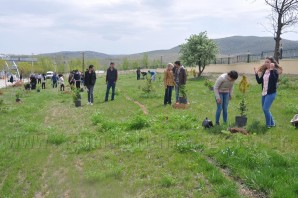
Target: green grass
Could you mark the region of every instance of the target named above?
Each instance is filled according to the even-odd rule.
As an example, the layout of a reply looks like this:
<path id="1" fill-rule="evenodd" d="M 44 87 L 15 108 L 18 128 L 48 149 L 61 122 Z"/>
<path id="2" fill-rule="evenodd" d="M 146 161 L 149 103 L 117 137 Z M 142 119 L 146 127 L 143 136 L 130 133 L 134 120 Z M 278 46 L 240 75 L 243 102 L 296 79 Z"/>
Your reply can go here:
<path id="1" fill-rule="evenodd" d="M 249 190 L 262 193 L 269 197 L 298 197 L 298 191 L 298 132 L 289 122 L 297 110 L 297 88 L 298 76 L 284 76 L 280 81 L 277 98 L 274 102 L 271 110 L 277 124 L 276 128 L 266 129 L 261 105 L 261 87 L 254 82 L 253 75 L 249 77 L 251 86 L 247 92 L 248 124 L 247 129 L 251 135 L 231 134 L 227 132 L 228 127 L 233 126 L 235 116 L 239 115 L 238 108 L 241 97 L 236 85 L 234 96 L 229 105 L 229 120 L 227 124 L 205 129 L 200 125 L 206 117 L 214 121 L 216 105 L 213 92 L 203 85 L 206 78 L 214 82 L 217 75 L 207 76 L 197 79 L 189 79 L 187 83 L 188 98 L 191 103 L 189 109 L 179 110 L 163 104 L 164 89 L 162 80 L 158 78 L 153 84 L 155 92 L 144 94 L 141 89 L 145 84 L 145 80 L 135 81 L 135 74 L 120 75 L 116 88 L 117 93 L 114 101 L 104 102 L 105 87 L 104 78 L 99 76 L 94 92 L 94 106 L 87 106 L 87 92 L 82 93 L 82 107 L 75 109 L 71 94 L 61 93 L 47 85 L 47 90 L 25 92 L 21 91 L 21 103 L 15 103 L 15 95 L 19 88 L 10 88 L 2 89 L 3 94 L 0 99 L 0 197 L 150 197 L 244 197 L 239 190 L 239 183 L 243 183 Z M 144 107 L 149 114 L 144 113 Z"/>

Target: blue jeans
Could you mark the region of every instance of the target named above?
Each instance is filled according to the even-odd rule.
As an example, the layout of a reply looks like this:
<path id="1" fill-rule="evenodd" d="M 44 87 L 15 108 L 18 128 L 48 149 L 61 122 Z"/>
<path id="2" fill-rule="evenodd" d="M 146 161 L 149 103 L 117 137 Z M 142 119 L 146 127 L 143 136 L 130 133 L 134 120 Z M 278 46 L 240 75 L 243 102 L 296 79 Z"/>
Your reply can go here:
<path id="1" fill-rule="evenodd" d="M 110 88 L 112 88 L 112 93 L 111 100 L 114 100 L 115 90 L 116 83 L 114 82 L 108 82 L 107 84 L 107 88 L 105 97 L 105 101 L 108 101 L 108 99 Z"/>
<path id="2" fill-rule="evenodd" d="M 168 104 L 172 104 L 171 103 L 172 92 L 173 86 L 167 86 L 166 90 L 165 88 L 164 104 L 164 105 Z"/>
<path id="3" fill-rule="evenodd" d="M 266 125 L 269 127 L 274 126 L 275 124 L 273 117 L 270 111 L 270 108 L 276 96 L 276 93 L 271 93 L 273 94 L 268 94 L 264 96 L 262 96 L 262 107 L 265 117 L 266 121 Z"/>
<path id="4" fill-rule="evenodd" d="M 88 92 L 88 101 L 89 103 L 93 103 L 93 95 L 94 85 L 89 85 L 87 86 Z"/>
<path id="5" fill-rule="evenodd" d="M 179 102 L 179 87 L 177 84 L 175 87 L 175 92 L 176 102 Z"/>
<path id="6" fill-rule="evenodd" d="M 230 98 L 230 93 L 219 93 L 221 101 L 223 101 L 220 104 L 216 102 L 217 103 L 216 118 L 216 123 L 218 124 L 220 119 L 221 111 L 223 111 L 223 122 L 226 123 L 228 118 L 228 112 L 227 112 L 229 100 Z"/>

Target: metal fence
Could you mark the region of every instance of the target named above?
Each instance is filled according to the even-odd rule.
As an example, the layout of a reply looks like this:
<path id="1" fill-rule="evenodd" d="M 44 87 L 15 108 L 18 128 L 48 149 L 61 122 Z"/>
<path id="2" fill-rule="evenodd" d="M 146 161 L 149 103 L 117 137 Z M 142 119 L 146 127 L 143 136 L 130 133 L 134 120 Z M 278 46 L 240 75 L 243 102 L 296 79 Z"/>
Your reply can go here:
<path id="1" fill-rule="evenodd" d="M 265 57 L 274 56 L 274 51 L 268 51 L 266 52 L 262 52 L 259 54 L 251 54 L 249 53 L 241 55 L 224 57 L 219 57 L 213 62 L 211 63 L 216 64 L 228 64 L 243 63 L 247 63 L 259 61 L 264 59 Z M 282 50 L 281 48 L 280 53 L 280 59 L 289 59 L 298 58 L 298 49 L 292 49 Z"/>

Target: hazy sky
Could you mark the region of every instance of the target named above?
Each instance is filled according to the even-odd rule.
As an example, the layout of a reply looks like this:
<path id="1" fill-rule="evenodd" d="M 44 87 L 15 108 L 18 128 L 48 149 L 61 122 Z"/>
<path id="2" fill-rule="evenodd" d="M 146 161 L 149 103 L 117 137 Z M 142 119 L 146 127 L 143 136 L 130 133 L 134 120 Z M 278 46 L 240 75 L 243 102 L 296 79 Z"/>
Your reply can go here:
<path id="1" fill-rule="evenodd" d="M 128 54 L 160 49 L 168 49 L 183 43 L 192 34 L 197 34 L 205 30 L 210 38 L 219 38 L 236 35 L 249 36 L 273 36 L 263 26 L 267 24 L 266 18 L 270 13 L 270 8 L 264 4 L 264 0 L 253 1 L 249 0 L 0 0 L 0 53 L 19 54 L 35 54 L 62 51 L 85 51 L 89 50 L 111 54 Z M 282 37 L 291 40 L 298 40 L 298 33 L 287 33 Z"/>

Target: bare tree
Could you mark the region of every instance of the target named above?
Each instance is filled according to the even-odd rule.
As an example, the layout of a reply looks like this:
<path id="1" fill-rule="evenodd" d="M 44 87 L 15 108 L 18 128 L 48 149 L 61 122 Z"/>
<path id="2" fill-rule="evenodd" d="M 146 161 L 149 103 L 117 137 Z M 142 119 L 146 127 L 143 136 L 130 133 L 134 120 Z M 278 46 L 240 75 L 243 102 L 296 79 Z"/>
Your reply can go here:
<path id="1" fill-rule="evenodd" d="M 273 26 L 275 44 L 274 57 L 277 61 L 279 61 L 280 55 L 280 47 L 281 35 L 286 32 L 286 29 L 293 26 L 298 23 L 298 0 L 265 0 L 265 3 L 271 7 L 272 9 L 272 15 L 271 13 L 270 17 L 272 20 L 272 28 Z"/>

